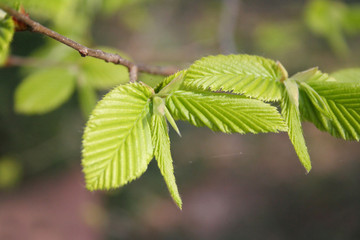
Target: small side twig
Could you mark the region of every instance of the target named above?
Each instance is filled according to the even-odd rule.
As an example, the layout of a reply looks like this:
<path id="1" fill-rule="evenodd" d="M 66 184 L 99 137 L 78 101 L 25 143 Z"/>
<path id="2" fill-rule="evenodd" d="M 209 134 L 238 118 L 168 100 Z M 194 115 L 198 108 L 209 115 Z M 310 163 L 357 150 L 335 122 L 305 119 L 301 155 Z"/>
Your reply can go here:
<path id="1" fill-rule="evenodd" d="M 142 72 L 157 75 L 162 75 L 167 76 L 173 74 L 180 69 L 173 67 L 168 67 L 150 66 L 142 64 L 137 64 L 124 58 L 117 54 L 109 53 L 105 52 L 101 50 L 89 48 L 66 37 L 48 28 L 33 20 L 28 16 L 17 11 L 5 5 L 0 3 L 0 8 L 16 19 L 18 21 L 23 23 L 27 26 L 26 30 L 42 34 L 52 38 L 74 49 L 79 52 L 82 57 L 88 56 L 104 60 L 104 61 L 125 66 L 129 69 L 130 79 L 131 82 L 135 82 L 137 80 L 138 72 Z"/>

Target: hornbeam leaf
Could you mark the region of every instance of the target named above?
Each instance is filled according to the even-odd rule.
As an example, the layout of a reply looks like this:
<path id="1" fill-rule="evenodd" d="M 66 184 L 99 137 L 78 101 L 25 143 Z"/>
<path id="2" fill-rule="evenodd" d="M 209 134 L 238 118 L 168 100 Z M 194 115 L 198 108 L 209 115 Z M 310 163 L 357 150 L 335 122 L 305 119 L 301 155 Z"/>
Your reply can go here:
<path id="1" fill-rule="evenodd" d="M 299 72 L 293 75 L 291 78 L 292 79 L 296 80 L 298 82 L 303 82 L 308 80 L 314 77 L 319 71 L 318 72 L 318 67 L 315 67 L 301 72 Z"/>
<path id="2" fill-rule="evenodd" d="M 349 69 L 345 69 L 337 71 L 331 74 L 332 77 L 341 82 L 351 82 L 355 83 L 360 84 L 360 68 L 347 68 Z"/>
<path id="3" fill-rule="evenodd" d="M 4 13 L 0 8 L 0 66 L 3 65 L 7 58 L 9 51 L 10 41 L 11 43 L 14 33 L 14 23 L 11 17 L 6 15 L 6 13 Z"/>
<path id="4" fill-rule="evenodd" d="M 43 114 L 55 109 L 69 99 L 75 88 L 75 76 L 66 69 L 60 68 L 52 68 L 40 71 L 39 71 L 32 74 L 25 78 L 17 88 L 15 94 L 15 109 L 18 113 L 29 114 Z"/>
<path id="5" fill-rule="evenodd" d="M 166 106 L 165 109 L 165 116 L 167 120 L 179 136 L 181 137 L 181 134 L 178 128 L 174 119 L 171 114 L 167 108 Z"/>
<path id="6" fill-rule="evenodd" d="M 347 140 L 355 140 L 359 141 L 360 137 L 360 78 L 356 79 L 356 74 L 352 74 L 350 70 L 338 72 L 331 77 L 323 73 L 323 77 L 309 81 L 306 83 L 320 96 L 321 104 L 317 103 L 309 93 L 303 88 L 300 89 L 300 110 L 303 118 L 314 123 L 316 127 L 323 131 L 327 131 L 332 135 Z M 324 114 L 323 111 L 319 111 L 319 108 L 323 108 L 326 106 L 328 114 Z"/>
<path id="7" fill-rule="evenodd" d="M 155 91 L 156 93 L 160 93 L 161 91 L 161 95 L 165 95 L 170 93 L 176 90 L 180 87 L 183 82 L 184 78 L 185 78 L 186 70 L 181 70 L 174 74 L 167 77 L 160 83 L 155 87 Z"/>
<path id="8" fill-rule="evenodd" d="M 245 98 L 244 96 L 217 93 L 201 92 L 176 91 L 166 99 L 166 104 L 167 108 L 175 120 L 182 120 L 187 121 L 196 126 L 206 126 L 215 131 L 219 131 L 227 133 L 248 133 L 271 132 L 286 131 L 287 129 L 283 119 L 276 108 L 259 100 Z"/>
<path id="9" fill-rule="evenodd" d="M 83 141 L 83 155 L 82 164 L 85 175 L 86 185 L 89 190 L 106 189 L 115 188 L 123 185 L 139 177 L 146 169 L 153 156 L 153 147 L 151 138 L 150 123 L 150 98 L 152 94 L 151 89 L 138 83 L 121 85 L 109 92 L 97 105 L 91 115 L 84 132 Z"/>
<path id="10" fill-rule="evenodd" d="M 284 88 L 284 98 L 281 104 L 282 109 L 282 113 L 288 126 L 288 133 L 289 137 L 302 164 L 308 173 L 311 169 L 311 164 L 310 157 L 308 152 L 303 134 L 301 123 L 300 116 L 299 108 L 292 102 L 289 95 Z"/>
<path id="11" fill-rule="evenodd" d="M 170 141 L 168 133 L 168 128 L 166 122 L 165 117 L 158 114 L 153 114 L 151 118 L 152 134 L 152 140 L 154 147 L 154 154 L 156 159 L 158 163 L 158 166 L 163 176 L 169 191 L 173 199 L 180 209 L 182 208 L 182 201 L 180 196 L 178 190 L 176 183 L 174 174 L 173 161 L 171 156 L 170 147 Z"/>
<path id="12" fill-rule="evenodd" d="M 271 60 L 257 56 L 243 55 L 221 55 L 217 56 L 211 56 L 203 58 L 197 61 L 188 69 L 184 83 L 190 90 L 197 90 L 226 91 L 243 94 L 249 97 L 267 101 L 276 101 L 281 99 L 281 86 L 280 79 L 284 78 L 282 70 L 277 63 Z"/>
<path id="13" fill-rule="evenodd" d="M 311 87 L 307 84 L 308 83 L 303 82 L 301 83 L 300 84 L 300 89 L 302 90 L 306 93 L 310 100 L 313 104 L 316 109 L 327 117 L 331 117 L 331 113 L 327 104 L 321 96 Z"/>
<path id="14" fill-rule="evenodd" d="M 287 79 L 284 83 L 286 90 L 286 91 L 291 102 L 297 107 L 299 106 L 299 91 L 298 86 L 296 81 L 292 79 Z"/>
<path id="15" fill-rule="evenodd" d="M 157 95 L 153 97 L 153 114 L 162 115 L 160 116 L 165 116 L 168 121 L 170 124 L 172 126 L 179 136 L 181 136 L 180 132 L 171 114 L 167 108 L 165 104 L 165 100 Z"/>

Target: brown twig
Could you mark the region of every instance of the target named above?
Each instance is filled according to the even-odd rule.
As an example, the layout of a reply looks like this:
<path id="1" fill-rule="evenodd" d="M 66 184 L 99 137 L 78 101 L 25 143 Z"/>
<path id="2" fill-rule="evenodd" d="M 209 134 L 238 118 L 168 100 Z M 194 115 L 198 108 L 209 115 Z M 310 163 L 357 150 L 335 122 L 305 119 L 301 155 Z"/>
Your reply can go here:
<path id="1" fill-rule="evenodd" d="M 0 4 L 0 8 L 16 19 L 16 20 L 26 24 L 28 31 L 36 32 L 45 35 L 54 39 L 74 49 L 79 52 L 82 57 L 90 56 L 96 58 L 104 60 L 104 61 L 125 66 L 129 69 L 130 79 L 131 82 L 135 82 L 137 80 L 138 72 L 142 72 L 157 75 L 162 75 L 167 76 L 175 73 L 178 69 L 174 67 L 170 67 L 150 66 L 142 64 L 137 64 L 124 58 L 117 54 L 108 53 L 101 50 L 93 49 L 89 48 L 70 39 L 48 28 L 33 20 L 26 15 L 19 12 L 3 4 Z"/>

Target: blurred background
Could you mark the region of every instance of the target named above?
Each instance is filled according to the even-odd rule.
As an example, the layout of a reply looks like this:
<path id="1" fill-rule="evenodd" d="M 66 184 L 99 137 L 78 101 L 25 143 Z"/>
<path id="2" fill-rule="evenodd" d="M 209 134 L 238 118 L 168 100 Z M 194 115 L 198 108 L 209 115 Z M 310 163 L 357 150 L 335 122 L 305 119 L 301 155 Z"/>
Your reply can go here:
<path id="1" fill-rule="evenodd" d="M 61 44 L 40 35 L 28 32 L 17 32 L 12 43 L 11 58 L 20 57 L 31 61 L 10 62 L 0 70 L 0 239 L 78 239 L 263 239 L 360 239 L 360 143 L 337 139 L 316 129 L 312 124 L 304 123 L 303 127 L 313 166 L 312 171 L 306 175 L 286 134 L 230 135 L 215 133 L 205 128 L 196 128 L 180 121 L 181 139 L 170 129 L 175 174 L 184 205 L 182 212 L 173 203 L 154 160 L 142 177 L 122 188 L 108 192 L 88 192 L 85 187 L 81 166 L 81 139 L 86 120 L 86 109 L 79 99 L 80 91 L 75 91 L 68 101 L 52 111 L 41 115 L 22 115 L 14 111 L 14 92 L 23 79 L 46 66 L 40 64 L 50 60 L 57 64 L 66 61 L 85 61 L 75 52 L 75 57 L 64 56 L 55 51 Z M 83 0 L 32 1 L 24 1 L 25 9 L 33 19 L 91 47 L 106 46 L 125 54 L 136 61 L 153 65 L 170 65 L 186 68 L 195 60 L 208 55 L 236 53 L 255 54 L 281 61 L 291 74 L 316 66 L 328 73 L 347 67 L 360 67 L 360 1 L 346 1 L 315 0 L 311 1 L 259 0 Z M 143 74 L 140 79 L 153 85 L 162 78 Z M 98 100 L 111 88 L 96 90 Z"/>

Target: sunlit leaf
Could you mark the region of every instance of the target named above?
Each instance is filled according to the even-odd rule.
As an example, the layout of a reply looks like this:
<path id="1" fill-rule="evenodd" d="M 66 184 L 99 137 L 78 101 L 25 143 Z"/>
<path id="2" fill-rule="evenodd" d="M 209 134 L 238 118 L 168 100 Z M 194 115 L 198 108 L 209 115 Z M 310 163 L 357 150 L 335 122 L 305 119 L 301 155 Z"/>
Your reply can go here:
<path id="1" fill-rule="evenodd" d="M 303 134 L 301 123 L 299 108 L 293 102 L 290 97 L 286 89 L 284 89 L 284 96 L 283 100 L 281 104 L 282 109 L 282 113 L 288 126 L 288 133 L 289 137 L 302 164 L 308 173 L 311 169 L 311 164 L 310 157 L 308 152 Z"/>
<path id="2" fill-rule="evenodd" d="M 288 96 L 291 102 L 297 107 L 299 106 L 299 93 L 298 86 L 295 80 L 291 79 L 289 79 L 284 82 L 284 83 Z"/>
<path id="3" fill-rule="evenodd" d="M 83 138 L 83 157 L 82 162 L 87 188 L 91 190 L 116 188 L 125 184 L 139 177 L 146 169 L 153 156 L 153 148 L 150 127 L 150 99 L 152 92 L 149 88 L 137 83 L 132 84 L 120 85 L 108 93 L 97 105 L 92 113 L 86 126 Z"/>
<path id="4" fill-rule="evenodd" d="M 283 119 L 275 107 L 258 100 L 252 99 L 248 99 L 242 96 L 218 93 L 198 92 L 176 91 L 166 99 L 166 105 L 172 115 L 177 119 L 187 121 L 196 126 L 206 126 L 215 131 L 221 131 L 227 133 L 244 133 L 275 132 L 287 130 Z"/>
<path id="5" fill-rule="evenodd" d="M 217 91 L 230 91 L 230 92 L 243 94 L 250 97 L 268 101 L 275 101 L 281 99 L 281 83 L 278 81 L 284 76 L 277 63 L 271 60 L 257 56 L 243 55 L 230 55 L 226 56 L 220 55 L 218 56 L 211 56 L 203 58 L 197 61 L 188 69 L 184 83 L 190 90 L 193 89 Z"/>
<path id="6" fill-rule="evenodd" d="M 314 101 L 314 97 L 310 94 L 302 87 L 300 90 L 300 108 L 303 118 L 315 124 L 315 126 L 321 130 L 329 132 L 333 136 L 342 138 L 346 140 L 355 140 L 359 141 L 360 137 L 360 83 L 359 72 L 355 69 L 351 69 L 347 70 L 343 70 L 334 74 L 330 77 L 324 73 L 322 78 L 314 79 L 310 81 L 306 82 L 320 97 L 319 100 Z M 327 114 L 319 110 L 319 108 L 326 110 Z"/>
<path id="7" fill-rule="evenodd" d="M 55 109 L 69 99 L 74 90 L 75 82 L 75 76 L 66 69 L 60 68 L 50 68 L 50 69 L 39 71 L 32 74 L 25 78 L 17 88 L 15 94 L 15 110 L 20 113 L 29 114 L 42 114 Z"/>
<path id="8" fill-rule="evenodd" d="M 164 96 L 165 95 L 170 92 L 173 91 L 177 90 L 182 84 L 184 80 L 186 72 L 186 70 L 183 70 L 167 77 L 160 83 L 155 87 L 155 92 L 159 93 L 161 90 Z"/>
<path id="9" fill-rule="evenodd" d="M 151 118 L 152 134 L 152 140 L 154 147 L 154 154 L 156 159 L 158 163 L 158 166 L 163 176 L 170 193 L 173 199 L 180 209 L 182 208 L 182 201 L 180 197 L 176 183 L 174 174 L 173 161 L 171 156 L 170 147 L 170 141 L 166 121 L 164 116 L 158 114 L 154 114 Z"/>

